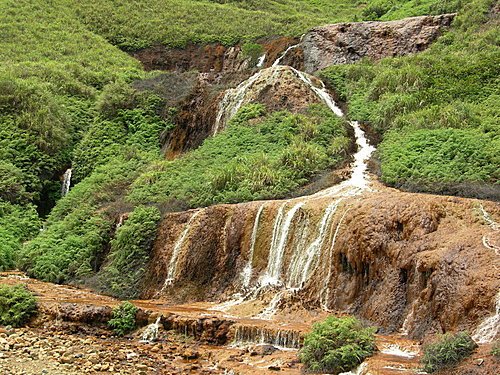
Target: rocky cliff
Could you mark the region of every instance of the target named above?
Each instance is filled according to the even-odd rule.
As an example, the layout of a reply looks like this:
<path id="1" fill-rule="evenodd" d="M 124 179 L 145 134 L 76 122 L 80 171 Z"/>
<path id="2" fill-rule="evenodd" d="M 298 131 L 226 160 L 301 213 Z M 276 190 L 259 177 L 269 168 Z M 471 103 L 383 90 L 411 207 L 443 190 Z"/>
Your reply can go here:
<path id="1" fill-rule="evenodd" d="M 220 205 L 196 211 L 168 215 L 161 225 L 152 256 L 145 289 L 145 297 L 161 296 L 177 301 L 209 300 L 220 301 L 241 290 L 260 290 L 253 295 L 263 300 L 258 309 L 270 302 L 270 295 L 281 292 L 278 307 L 292 311 L 300 306 L 328 309 L 353 313 L 379 325 L 390 331 L 404 330 L 417 338 L 431 332 L 442 332 L 464 329 L 473 330 L 485 317 L 494 312 L 494 302 L 500 283 L 497 277 L 498 255 L 483 243 L 485 237 L 498 249 L 500 239 L 484 219 L 479 201 L 457 198 L 402 193 L 382 188 L 377 192 L 365 193 L 362 197 L 346 199 L 338 202 L 329 198 L 260 202 L 235 205 Z M 482 203 L 492 217 L 500 217 L 499 204 Z M 272 263 L 278 270 L 272 283 L 265 284 Z M 282 259 L 277 265 L 276 240 Z M 170 268 L 172 281 L 165 284 Z M 172 254 L 177 251 L 174 262 Z"/>
<path id="2" fill-rule="evenodd" d="M 386 57 L 402 56 L 424 50 L 441 35 L 446 28 L 450 26 L 455 14 L 445 14 L 447 15 L 417 17 L 387 22 L 376 22 L 342 23 L 315 28 L 306 34 L 301 44 L 304 57 L 304 71 L 311 73 L 325 68 L 331 65 L 346 64 L 353 63 L 365 57 L 373 59 L 379 59 Z"/>

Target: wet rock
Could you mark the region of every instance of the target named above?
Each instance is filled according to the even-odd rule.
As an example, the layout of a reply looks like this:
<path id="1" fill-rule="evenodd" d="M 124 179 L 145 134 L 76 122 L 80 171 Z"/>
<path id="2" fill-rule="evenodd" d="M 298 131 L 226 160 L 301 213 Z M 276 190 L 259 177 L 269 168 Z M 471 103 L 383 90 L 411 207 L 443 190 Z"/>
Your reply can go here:
<path id="1" fill-rule="evenodd" d="M 272 345 L 256 345 L 250 349 L 250 355 L 253 356 L 259 355 L 261 356 L 265 356 L 270 355 L 274 353 L 279 350 L 279 349 L 275 347 Z"/>
<path id="2" fill-rule="evenodd" d="M 200 356 L 199 352 L 196 351 L 190 348 L 189 348 L 182 353 L 182 357 L 187 360 L 191 360 L 198 359 Z"/>

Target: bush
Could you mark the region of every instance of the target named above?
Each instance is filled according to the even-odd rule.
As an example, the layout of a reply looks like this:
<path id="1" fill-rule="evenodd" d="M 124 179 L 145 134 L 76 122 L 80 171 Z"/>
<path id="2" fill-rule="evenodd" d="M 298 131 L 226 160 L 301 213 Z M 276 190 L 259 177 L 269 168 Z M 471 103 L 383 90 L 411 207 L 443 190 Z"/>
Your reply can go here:
<path id="1" fill-rule="evenodd" d="M 36 312 L 36 300 L 32 293 L 25 286 L 19 285 L 14 286 L 2 285 L 0 287 L 0 324 L 5 326 L 10 325 L 16 327 L 21 326 L 28 321 L 31 316 Z"/>
<path id="2" fill-rule="evenodd" d="M 352 317 L 347 317 L 339 318 L 331 316 L 324 321 L 313 325 L 313 331 L 305 337 L 304 345 L 299 354 L 300 359 L 305 365 L 308 372 L 325 372 L 337 374 L 350 370 L 358 365 L 367 357 L 371 355 L 375 349 L 375 343 L 374 328 L 364 328 L 356 318 Z"/>
<path id="3" fill-rule="evenodd" d="M 423 371 L 430 373 L 437 371 L 441 369 L 453 366 L 457 364 L 462 360 L 472 354 L 477 345 L 467 332 L 461 332 L 455 335 L 447 334 L 440 337 L 439 340 L 432 344 L 427 346 L 424 350 L 424 355 L 422 359 L 423 367 Z"/>
<path id="4" fill-rule="evenodd" d="M 500 340 L 497 340 L 493 346 L 491 352 L 492 355 L 498 359 L 500 359 Z"/>
<path id="5" fill-rule="evenodd" d="M 284 111 L 265 114 L 262 105 L 250 105 L 242 108 L 225 129 L 214 137 L 207 138 L 200 147 L 172 161 L 161 161 L 153 164 L 133 183 L 129 198 L 132 203 L 160 203 L 175 200 L 183 201 L 194 207 L 204 206 L 216 203 L 236 203 L 244 201 L 282 197 L 307 182 L 307 178 L 322 170 L 332 167 L 346 158 L 349 141 L 347 134 L 345 119 L 337 117 L 323 105 L 313 105 L 303 114 L 294 114 Z"/>
<path id="6" fill-rule="evenodd" d="M 113 329 L 114 333 L 120 336 L 124 336 L 126 334 L 131 332 L 135 329 L 136 325 L 136 314 L 138 310 L 136 306 L 129 302 L 125 301 L 118 306 L 113 309 L 112 314 L 113 318 L 108 321 L 108 326 Z"/>
<path id="7" fill-rule="evenodd" d="M 111 242 L 111 251 L 108 257 L 109 261 L 100 275 L 105 290 L 120 298 L 136 298 L 139 291 L 140 282 L 144 279 L 145 269 L 149 256 L 149 251 L 155 238 L 157 225 L 160 219 L 160 211 L 155 207 L 147 207 L 139 206 L 131 213 L 129 217 L 117 231 L 116 236 Z"/>

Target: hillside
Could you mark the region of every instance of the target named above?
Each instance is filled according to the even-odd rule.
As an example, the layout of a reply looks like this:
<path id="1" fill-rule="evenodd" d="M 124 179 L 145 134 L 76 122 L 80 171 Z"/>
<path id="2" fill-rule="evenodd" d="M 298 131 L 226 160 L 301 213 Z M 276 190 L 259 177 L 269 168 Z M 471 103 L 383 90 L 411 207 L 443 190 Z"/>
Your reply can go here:
<path id="1" fill-rule="evenodd" d="M 251 299 L 247 311 L 235 311 L 246 318 L 270 318 L 280 309 L 300 320 L 300 311 L 340 311 L 354 314 L 392 333 L 401 330 L 420 340 L 441 331 L 475 330 L 492 309 L 500 281 L 489 266 L 497 262 L 500 188 L 500 94 L 499 3 L 494 0 L 368 0 L 364 1 L 330 0 L 209 0 L 83 1 L 67 0 L 17 2 L 4 0 L 0 6 L 0 271 L 21 270 L 31 277 L 47 282 L 80 285 L 117 298 L 160 298 L 172 303 L 198 302 Z M 444 307 L 445 299 L 460 301 Z"/>

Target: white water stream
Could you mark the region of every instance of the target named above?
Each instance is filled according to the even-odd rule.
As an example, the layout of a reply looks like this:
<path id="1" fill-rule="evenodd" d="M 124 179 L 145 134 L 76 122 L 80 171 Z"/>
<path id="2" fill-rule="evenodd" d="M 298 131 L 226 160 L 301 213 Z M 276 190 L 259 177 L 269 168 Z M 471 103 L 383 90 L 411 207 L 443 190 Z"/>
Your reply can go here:
<path id="1" fill-rule="evenodd" d="M 256 68 L 262 68 L 264 65 L 266 58 L 266 54 L 264 54 L 260 57 L 259 57 L 258 61 L 256 66 L 258 67 Z"/>
<path id="2" fill-rule="evenodd" d="M 289 288 L 302 288 L 314 267 L 313 267 L 319 259 L 321 251 L 334 215 L 342 199 L 339 199 L 330 204 L 326 209 L 319 225 L 317 237 L 307 246 L 306 250 L 298 249 L 292 257 L 291 263 L 287 275 L 287 279 L 286 286 Z"/>
<path id="3" fill-rule="evenodd" d="M 160 325 L 161 316 L 159 316 L 156 321 L 156 322 L 151 324 L 146 327 L 141 337 L 141 338 L 140 342 L 147 343 L 151 343 L 156 341 L 158 337 Z"/>
<path id="4" fill-rule="evenodd" d="M 269 252 L 269 259 L 266 271 L 261 283 L 265 285 L 279 285 L 283 264 L 283 260 L 285 251 L 289 236 L 290 228 L 293 222 L 295 216 L 299 210 L 306 202 L 301 201 L 294 204 L 288 212 L 283 221 L 283 210 L 286 204 L 286 203 L 280 208 L 273 232 L 270 251 Z"/>
<path id="5" fill-rule="evenodd" d="M 283 202 L 279 208 L 274 223 L 267 266 L 256 287 L 244 296 L 238 292 L 232 299 L 221 305 L 216 309 L 232 307 L 252 296 L 256 296 L 264 287 L 286 286 L 287 290 L 296 290 L 302 288 L 316 267 L 321 254 L 321 250 L 328 234 L 338 207 L 343 198 L 357 195 L 368 188 L 367 162 L 376 148 L 369 144 L 358 122 L 351 120 L 350 124 L 354 131 L 358 150 L 354 156 L 351 177 L 342 183 L 318 192 L 312 195 L 298 198 Z M 284 264 L 284 256 L 290 237 L 290 228 L 294 225 L 298 212 L 308 201 L 333 197 L 335 200 L 326 208 L 317 230 L 318 235 L 310 243 L 299 246 L 294 251 L 288 271 L 288 276 L 285 280 L 281 280 Z M 219 104 L 218 113 L 213 131 L 214 135 L 224 127 L 225 123 L 235 115 L 244 103 L 248 92 L 264 73 L 269 74 L 268 70 L 264 68 L 233 89 L 228 90 Z M 292 67 L 286 67 L 294 74 L 321 99 L 336 116 L 343 117 L 344 115 L 322 82 Z M 268 307 L 261 312 L 259 318 L 269 318 L 274 314 L 284 294 L 283 289 L 275 295 Z M 281 69 L 285 68 L 280 64 L 289 51 L 298 46 L 294 45 L 289 47 L 272 65 L 271 81 L 275 78 Z M 259 228 L 259 222 L 262 211 L 262 205 L 256 216 L 253 228 L 250 253 L 250 262 L 252 258 Z M 246 290 L 249 286 L 252 274 L 252 265 L 249 262 L 242 272 L 243 285 Z M 323 307 L 328 304 L 328 281 L 331 274 L 330 268 L 329 276 L 321 293 Z M 347 210 L 338 223 L 330 250 L 330 257 L 343 219 Z"/>
<path id="6" fill-rule="evenodd" d="M 70 168 L 66 170 L 63 176 L 63 178 L 61 194 L 63 196 L 67 195 L 70 189 L 72 174 L 72 169 Z"/>
<path id="7" fill-rule="evenodd" d="M 162 291 L 163 291 L 174 282 L 176 275 L 177 268 L 178 264 L 178 259 L 186 239 L 192 228 L 192 224 L 197 217 L 203 212 L 203 209 L 200 209 L 193 214 L 185 225 L 184 230 L 178 238 L 174 246 L 173 252 L 169 264 L 167 273 L 167 277 L 163 286 Z"/>
<path id="8" fill-rule="evenodd" d="M 265 206 L 263 203 L 259 208 L 254 221 L 251 238 L 251 242 L 248 261 L 241 274 L 243 282 L 242 283 L 244 288 L 249 288 L 253 270 L 252 266 L 258 230 L 261 216 Z"/>

